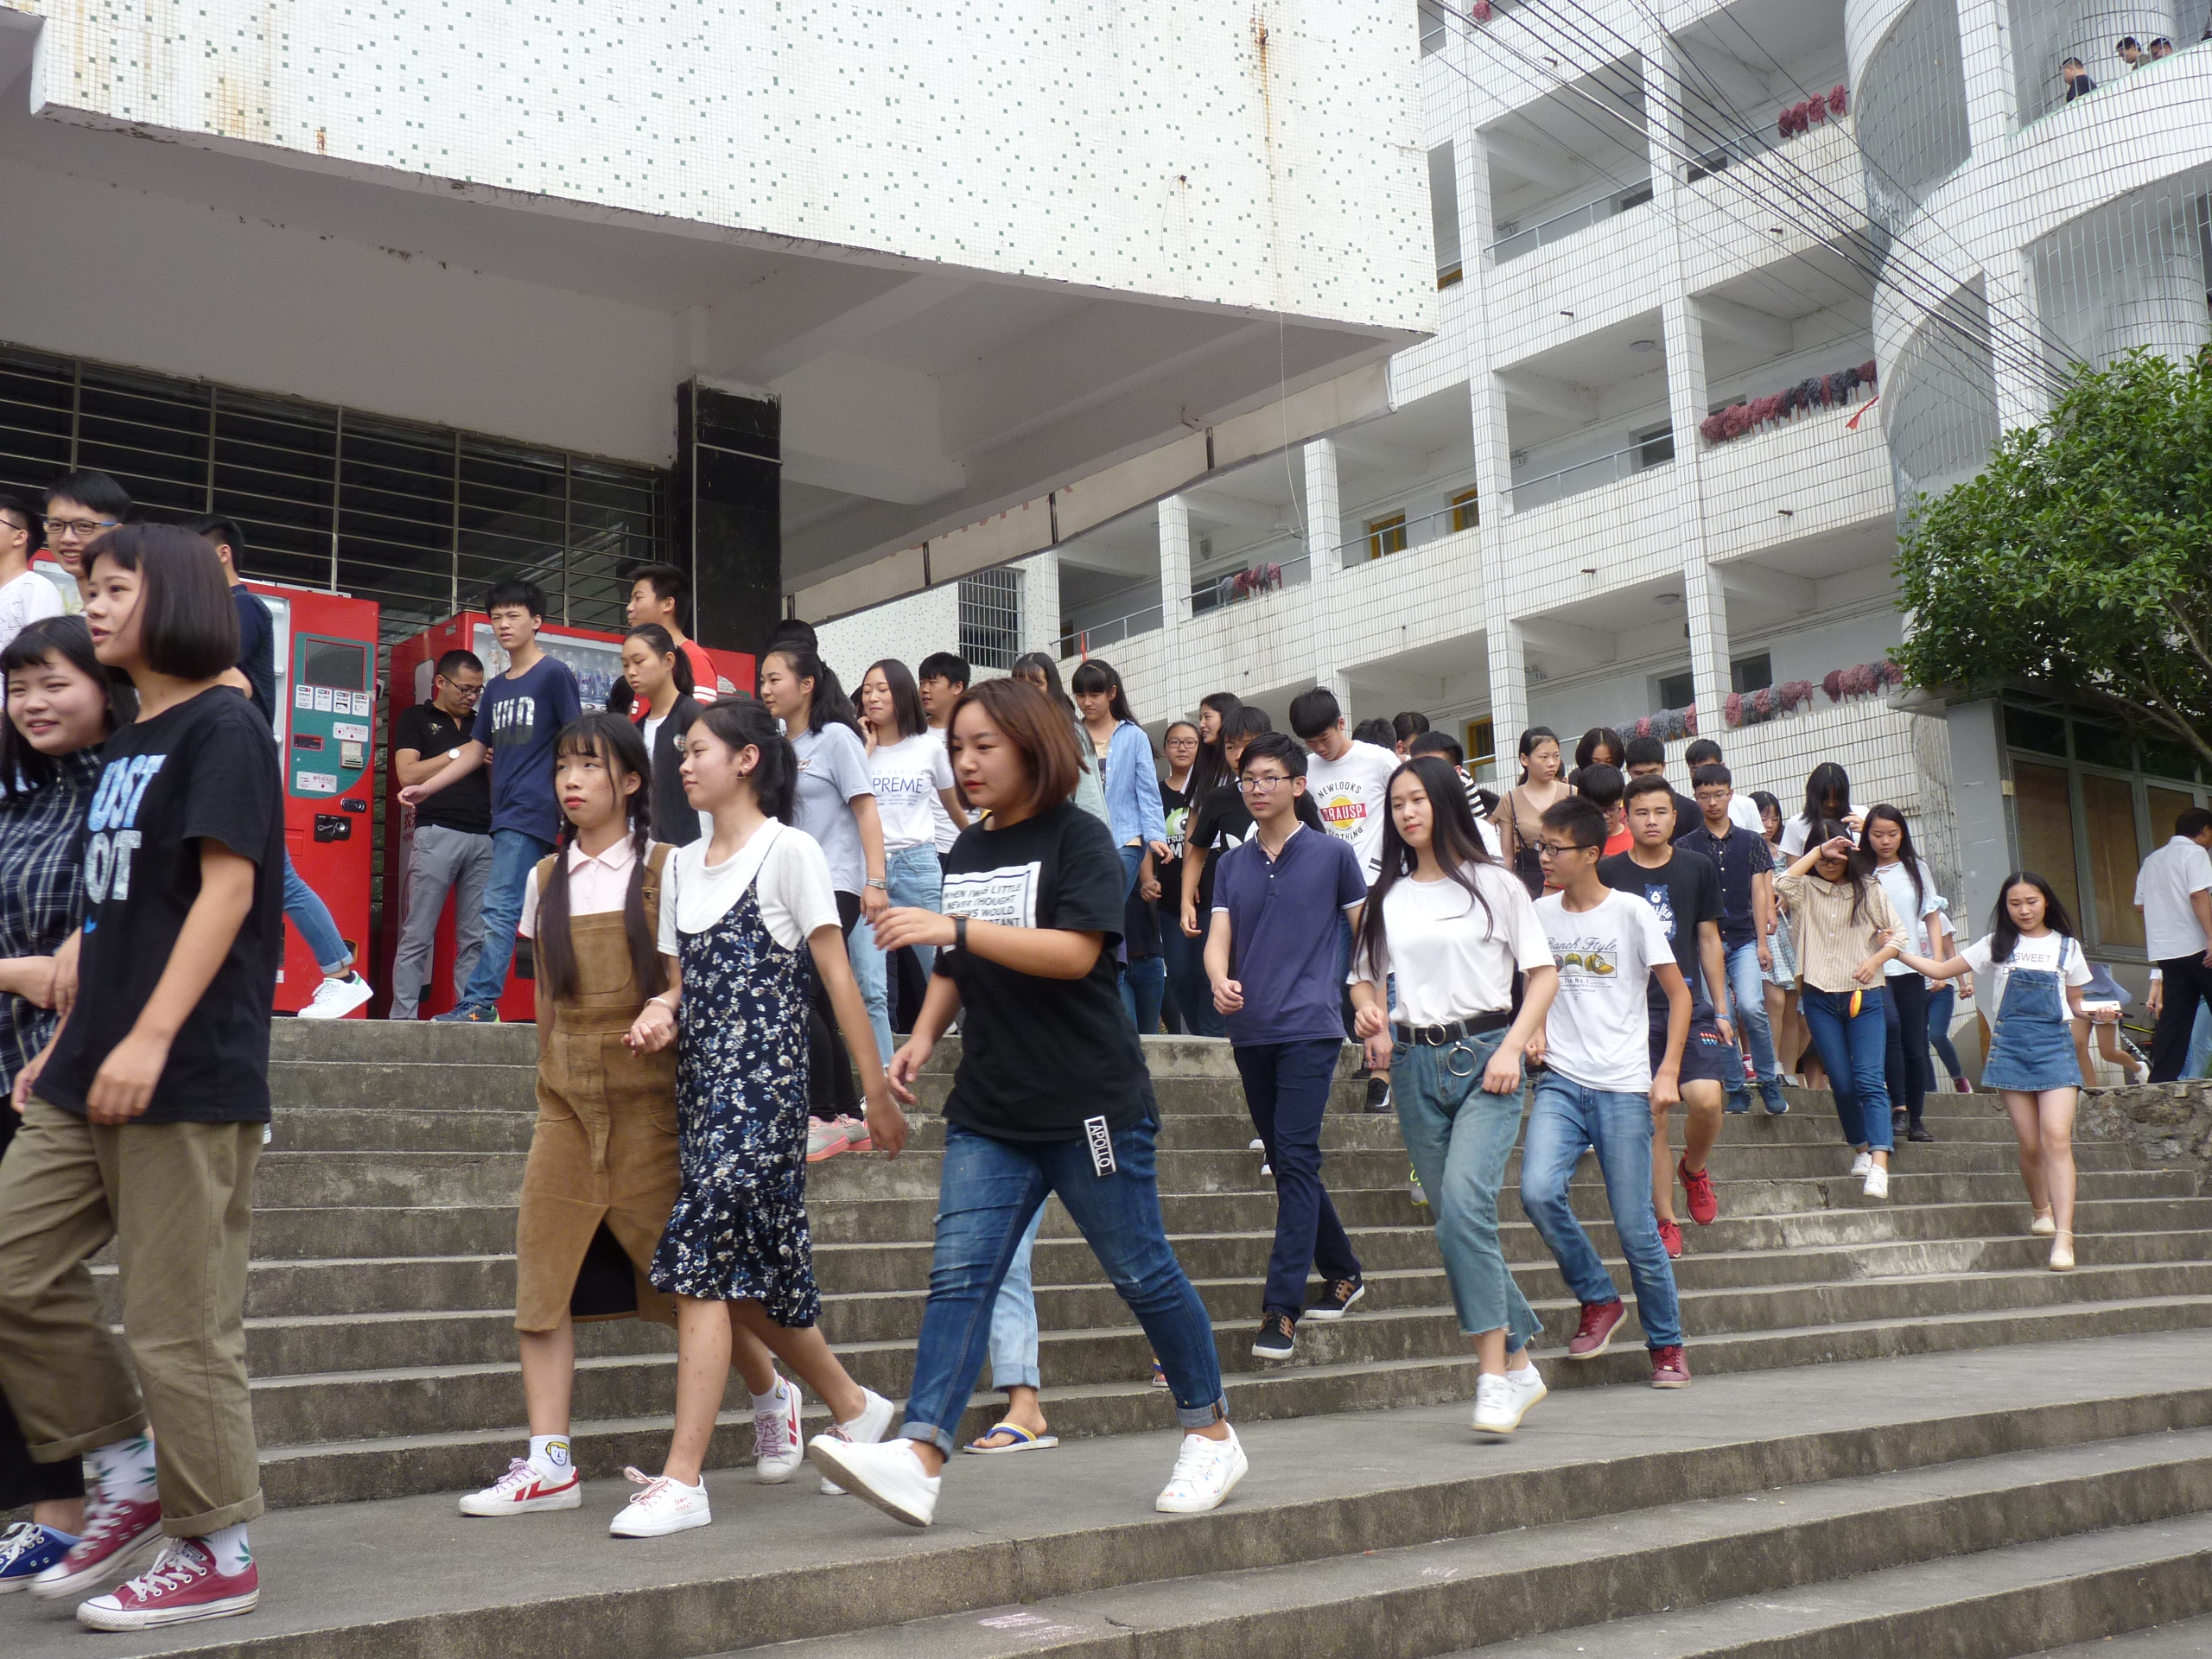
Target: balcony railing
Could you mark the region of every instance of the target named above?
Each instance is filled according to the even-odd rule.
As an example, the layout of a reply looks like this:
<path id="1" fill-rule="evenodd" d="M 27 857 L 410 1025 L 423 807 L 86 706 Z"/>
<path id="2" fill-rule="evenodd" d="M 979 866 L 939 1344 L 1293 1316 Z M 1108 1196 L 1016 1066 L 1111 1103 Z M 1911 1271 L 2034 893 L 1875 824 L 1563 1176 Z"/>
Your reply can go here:
<path id="1" fill-rule="evenodd" d="M 1558 241 L 1599 222 L 1650 202 L 1654 192 L 1651 183 L 1647 181 L 1636 185 L 1613 188 L 1604 195 L 1550 216 L 1532 226 L 1516 227 L 1497 238 L 1487 250 L 1492 264 L 1503 264 Z"/>
<path id="2" fill-rule="evenodd" d="M 1463 530 L 1474 528 L 1478 522 L 1477 503 L 1467 501 L 1454 504 L 1419 517 L 1371 529 L 1359 537 L 1341 543 L 1336 550 L 1338 566 L 1348 569 L 1422 546 Z"/>
<path id="3" fill-rule="evenodd" d="M 1663 458 L 1656 454 L 1654 443 L 1649 442 L 1524 480 L 1516 480 L 1510 489 L 1510 509 L 1516 513 L 1540 507 L 1672 462 L 1672 444 L 1669 443 Z"/>
<path id="4" fill-rule="evenodd" d="M 1268 556 L 1289 551 L 1299 545 L 1294 539 L 1246 551 L 1235 566 L 1217 566 L 1202 575 L 1194 575 L 1190 595 L 1190 613 L 1193 617 L 1258 598 L 1287 587 L 1301 585 L 1311 579 L 1311 556 L 1300 550 L 1286 558 Z"/>

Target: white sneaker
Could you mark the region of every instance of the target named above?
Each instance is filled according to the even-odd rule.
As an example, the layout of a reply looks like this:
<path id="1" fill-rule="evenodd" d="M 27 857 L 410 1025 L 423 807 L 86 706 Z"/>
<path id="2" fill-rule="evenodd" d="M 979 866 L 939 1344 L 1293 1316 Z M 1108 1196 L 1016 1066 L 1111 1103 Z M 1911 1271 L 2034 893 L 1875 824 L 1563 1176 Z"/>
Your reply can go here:
<path id="1" fill-rule="evenodd" d="M 1862 1151 L 1856 1155 L 1848 1173 L 1851 1178 L 1863 1178 L 1873 1168 L 1871 1153 Z"/>
<path id="2" fill-rule="evenodd" d="M 1265 1143 L 1262 1139 L 1255 1137 L 1249 1142 L 1248 1151 L 1265 1151 Z"/>
<path id="3" fill-rule="evenodd" d="M 545 1470 L 525 1459 L 512 1459 L 506 1473 L 491 1486 L 460 1498 L 460 1514 L 474 1516 L 510 1516 L 540 1510 L 575 1509 L 581 1505 L 581 1480 L 573 1465 L 566 1472 L 565 1484 L 560 1475 Z"/>
<path id="4" fill-rule="evenodd" d="M 1506 1374 L 1506 1381 L 1514 1392 L 1516 1412 L 1516 1424 L 1531 1408 L 1548 1396 L 1548 1388 L 1537 1366 L 1533 1361 L 1521 1370 L 1509 1370 Z"/>
<path id="5" fill-rule="evenodd" d="M 1872 1166 L 1870 1159 L 1870 1166 L 1866 1174 L 1863 1190 L 1864 1196 L 1871 1198 L 1885 1198 L 1888 1193 L 1888 1171 L 1883 1167 Z"/>
<path id="6" fill-rule="evenodd" d="M 1499 1436 L 1511 1435 L 1518 1421 L 1512 1389 L 1503 1376 L 1478 1375 L 1472 1413 L 1472 1427 L 1477 1433 Z"/>
<path id="7" fill-rule="evenodd" d="M 340 977 L 325 976 L 308 1004 L 300 1010 L 296 1017 L 304 1020 L 336 1020 L 364 1006 L 372 999 L 372 990 L 365 978 L 359 973 L 351 971 Z"/>
<path id="8" fill-rule="evenodd" d="M 848 1491 L 903 1523 L 919 1529 L 931 1525 L 940 1490 L 942 1478 L 927 1476 L 912 1440 L 902 1436 L 888 1441 L 866 1442 L 830 1433 L 816 1436 L 809 1446 L 809 1459 L 825 1473 L 824 1490 Z M 832 1474 L 842 1486 L 835 1485 L 827 1477 Z"/>
<path id="9" fill-rule="evenodd" d="M 704 1485 L 688 1486 L 668 1477 L 650 1477 L 633 1467 L 625 1467 L 625 1477 L 645 1488 L 610 1523 L 610 1535 L 621 1537 L 646 1537 L 661 1536 L 710 1524 L 712 1516 Z"/>
<path id="10" fill-rule="evenodd" d="M 849 1423 L 836 1424 L 817 1440 L 836 1439 L 860 1444 L 880 1443 L 890 1433 L 896 1408 L 891 1402 L 871 1390 L 864 1389 L 865 1402 L 862 1413 Z M 821 1486 L 823 1496 L 844 1496 L 843 1489 L 825 1477 Z"/>
<path id="11" fill-rule="evenodd" d="M 1217 1441 L 1194 1433 L 1185 1434 L 1170 1479 L 1155 1501 L 1156 1511 L 1185 1514 L 1202 1513 L 1218 1508 L 1248 1471 L 1249 1464 L 1232 1427 L 1226 1440 Z"/>
<path id="12" fill-rule="evenodd" d="M 783 1484 L 806 1460 L 801 1433 L 801 1403 L 799 1385 L 787 1381 L 784 1385 L 787 1395 L 785 1406 L 755 1412 L 755 1480 L 760 1484 Z"/>

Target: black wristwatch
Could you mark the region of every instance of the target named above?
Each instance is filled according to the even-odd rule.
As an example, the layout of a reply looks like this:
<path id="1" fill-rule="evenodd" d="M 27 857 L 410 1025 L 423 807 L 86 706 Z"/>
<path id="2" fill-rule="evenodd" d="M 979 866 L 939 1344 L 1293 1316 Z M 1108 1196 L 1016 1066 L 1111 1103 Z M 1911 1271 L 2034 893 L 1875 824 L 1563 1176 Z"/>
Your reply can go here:
<path id="1" fill-rule="evenodd" d="M 953 918 L 955 925 L 954 949 L 966 949 L 968 918 L 963 915 L 956 915 Z"/>

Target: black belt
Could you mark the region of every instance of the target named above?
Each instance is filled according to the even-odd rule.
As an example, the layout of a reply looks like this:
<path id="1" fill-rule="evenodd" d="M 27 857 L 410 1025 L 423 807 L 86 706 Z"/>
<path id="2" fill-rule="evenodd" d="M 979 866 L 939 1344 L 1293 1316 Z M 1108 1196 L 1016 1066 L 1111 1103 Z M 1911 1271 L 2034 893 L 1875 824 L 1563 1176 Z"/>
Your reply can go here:
<path id="1" fill-rule="evenodd" d="M 1514 1017 L 1509 1009 L 1477 1015 L 1465 1020 L 1416 1027 L 1394 1022 L 1391 1027 L 1394 1040 L 1401 1044 L 1441 1046 L 1510 1027 Z"/>

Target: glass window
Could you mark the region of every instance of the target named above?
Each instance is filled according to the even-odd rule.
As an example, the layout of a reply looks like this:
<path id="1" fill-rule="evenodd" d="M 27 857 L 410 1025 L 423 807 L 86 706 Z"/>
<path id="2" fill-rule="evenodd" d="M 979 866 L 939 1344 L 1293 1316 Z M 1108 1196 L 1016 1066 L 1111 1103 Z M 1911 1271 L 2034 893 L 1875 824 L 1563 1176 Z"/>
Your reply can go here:
<path id="1" fill-rule="evenodd" d="M 1675 442 L 1671 427 L 1658 427 L 1637 435 L 1635 451 L 1638 469 L 1648 468 L 1671 461 L 1675 457 Z"/>
<path id="2" fill-rule="evenodd" d="M 2016 835 L 2022 868 L 2044 875 L 2072 915 L 2082 915 L 2081 894 L 2076 873 L 2073 810 L 2066 769 L 2016 761 L 2013 769 Z M 2131 827 L 2128 845 L 2133 845 Z"/>
<path id="3" fill-rule="evenodd" d="M 1484 715 L 1465 721 L 1463 732 L 1463 743 L 1470 774 L 1478 782 L 1491 780 L 1496 772 L 1495 723 L 1491 716 Z"/>
<path id="4" fill-rule="evenodd" d="M 1659 709 L 1676 709 L 1688 707 L 1695 702 L 1694 675 L 1690 670 L 1659 677 L 1655 686 Z"/>
<path id="5" fill-rule="evenodd" d="M 2153 848 L 2164 845 L 2172 836 L 2176 821 L 2181 813 L 2197 804 L 2194 795 L 2190 791 L 2151 785 L 2147 788 L 2148 816 L 2151 842 Z"/>
<path id="6" fill-rule="evenodd" d="M 1368 558 L 1372 560 L 1405 550 L 1408 544 L 1406 514 L 1402 512 L 1367 523 Z"/>
<path id="7" fill-rule="evenodd" d="M 2094 915 L 2082 925 L 2094 928 L 2094 940 L 2104 947 L 2142 948 L 2145 941 L 2142 918 L 2133 907 L 2133 887 L 2139 856 L 2133 786 L 2128 780 L 2085 773 L 2082 779 L 2089 884 L 2094 902 Z"/>
<path id="8" fill-rule="evenodd" d="M 1731 664 L 1732 690 L 1739 693 L 1749 693 L 1773 686 L 1770 653 L 1763 652 L 1735 660 Z"/>
<path id="9" fill-rule="evenodd" d="M 2126 734 L 2112 726 L 2078 720 L 2073 721 L 2074 753 L 2076 759 L 2088 763 L 2123 770 L 2131 768 L 2133 758 L 2131 742 Z"/>
<path id="10" fill-rule="evenodd" d="M 2011 747 L 2061 757 L 2066 756 L 2065 722 L 2059 718 L 2007 706 L 2004 711 L 2006 741 Z"/>
<path id="11" fill-rule="evenodd" d="M 1479 525 L 1478 492 L 1471 487 L 1451 497 L 1451 527 L 1455 533 Z"/>
<path id="12" fill-rule="evenodd" d="M 2154 775 L 2186 781 L 2197 776 L 2197 758 L 2193 751 L 2171 740 L 2152 738 L 2144 740 L 2140 747 L 2142 770 Z"/>

